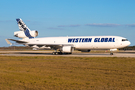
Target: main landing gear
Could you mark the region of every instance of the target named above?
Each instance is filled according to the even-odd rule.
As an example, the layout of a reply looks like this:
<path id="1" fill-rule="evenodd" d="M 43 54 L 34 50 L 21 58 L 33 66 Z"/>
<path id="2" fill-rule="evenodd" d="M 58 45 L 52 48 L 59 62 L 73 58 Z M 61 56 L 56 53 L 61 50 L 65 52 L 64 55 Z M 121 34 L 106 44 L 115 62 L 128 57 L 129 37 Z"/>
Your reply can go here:
<path id="1" fill-rule="evenodd" d="M 113 55 L 113 53 L 114 52 L 110 51 L 110 55 Z"/>
<path id="2" fill-rule="evenodd" d="M 60 52 L 54 52 L 51 54 L 56 55 L 62 55 L 64 53 Z"/>
<path id="3" fill-rule="evenodd" d="M 110 55 L 113 55 L 112 51 L 111 53 L 110 51 Z"/>
<path id="4" fill-rule="evenodd" d="M 72 54 L 72 52 L 63 52 L 59 51 L 61 52 L 54 52 L 51 54 L 56 55 L 60 55 L 65 54 L 63 55 L 68 54 Z"/>

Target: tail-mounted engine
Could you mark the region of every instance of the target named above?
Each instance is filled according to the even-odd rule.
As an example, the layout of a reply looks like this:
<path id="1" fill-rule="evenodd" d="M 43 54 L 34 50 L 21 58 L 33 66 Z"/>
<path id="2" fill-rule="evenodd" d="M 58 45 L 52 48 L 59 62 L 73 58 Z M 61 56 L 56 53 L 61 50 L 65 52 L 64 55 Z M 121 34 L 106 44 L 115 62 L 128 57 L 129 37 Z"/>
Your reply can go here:
<path id="1" fill-rule="evenodd" d="M 33 30 L 35 31 L 31 31 L 25 30 L 27 31 L 18 31 L 14 32 L 14 36 L 20 38 L 33 38 L 38 36 L 38 31 Z"/>

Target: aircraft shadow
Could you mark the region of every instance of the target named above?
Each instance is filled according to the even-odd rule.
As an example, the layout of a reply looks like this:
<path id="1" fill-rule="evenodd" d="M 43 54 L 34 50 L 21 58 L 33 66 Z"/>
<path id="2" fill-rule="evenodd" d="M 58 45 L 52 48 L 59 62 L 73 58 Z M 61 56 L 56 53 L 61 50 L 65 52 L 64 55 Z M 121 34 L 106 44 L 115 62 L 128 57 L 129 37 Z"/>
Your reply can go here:
<path id="1" fill-rule="evenodd" d="M 61 55 L 67 55 L 67 56 L 77 55 L 78 56 L 79 55 L 79 56 L 83 56 L 84 55 L 84 56 L 87 56 L 87 55 L 95 55 L 95 56 L 103 55 L 106 56 L 106 55 L 111 55 L 109 53 L 72 53 L 72 54 L 61 54 Z M 27 54 L 27 55 L 52 55 L 52 56 L 55 56 L 52 53 L 40 53 L 40 52 L 16 52 L 12 54 Z M 60 56 L 60 55 L 59 56 Z"/>
<path id="2" fill-rule="evenodd" d="M 118 52 L 116 53 L 120 53 L 131 54 L 135 54 L 135 52 Z"/>

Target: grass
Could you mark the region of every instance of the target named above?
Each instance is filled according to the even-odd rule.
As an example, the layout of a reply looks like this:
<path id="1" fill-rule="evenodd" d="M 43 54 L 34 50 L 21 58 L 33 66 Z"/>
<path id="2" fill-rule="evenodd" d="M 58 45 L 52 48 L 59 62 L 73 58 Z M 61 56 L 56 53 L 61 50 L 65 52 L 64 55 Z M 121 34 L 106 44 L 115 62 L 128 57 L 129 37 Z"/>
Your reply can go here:
<path id="1" fill-rule="evenodd" d="M 32 57 L 24 57 L 4 56 L 0 56 L 0 90 L 6 90 L 10 89 L 17 90 L 25 90 L 23 89 L 30 90 L 38 90 L 36 89 L 45 90 L 65 90 L 63 89 L 70 90 L 133 90 L 135 87 L 135 58 L 127 58 L 107 57 L 48 57 L 36 57 L 38 56 Z"/>

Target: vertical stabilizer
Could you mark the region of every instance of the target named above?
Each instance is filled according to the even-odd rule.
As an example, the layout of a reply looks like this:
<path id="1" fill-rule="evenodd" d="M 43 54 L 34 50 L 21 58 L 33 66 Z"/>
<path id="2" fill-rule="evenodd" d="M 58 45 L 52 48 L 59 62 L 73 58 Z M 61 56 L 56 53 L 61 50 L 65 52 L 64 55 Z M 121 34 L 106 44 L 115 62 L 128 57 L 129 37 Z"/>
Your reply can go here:
<path id="1" fill-rule="evenodd" d="M 20 31 L 26 31 L 27 29 L 30 30 L 22 20 L 23 19 L 16 19 L 17 23 L 19 27 Z"/>
<path id="2" fill-rule="evenodd" d="M 20 31 L 24 31 L 24 34 L 27 36 L 25 37 L 31 38 L 35 38 L 31 35 L 31 31 L 22 20 L 22 19 L 19 18 L 17 19 L 16 20 L 19 27 Z M 17 33 L 17 35 L 18 35 L 18 34 Z"/>

